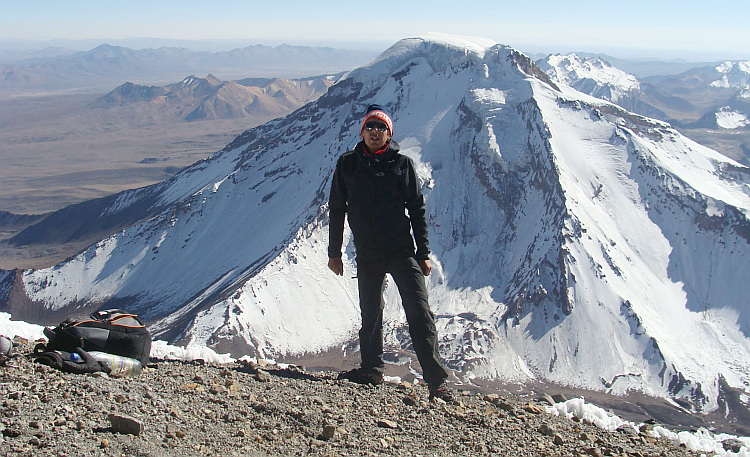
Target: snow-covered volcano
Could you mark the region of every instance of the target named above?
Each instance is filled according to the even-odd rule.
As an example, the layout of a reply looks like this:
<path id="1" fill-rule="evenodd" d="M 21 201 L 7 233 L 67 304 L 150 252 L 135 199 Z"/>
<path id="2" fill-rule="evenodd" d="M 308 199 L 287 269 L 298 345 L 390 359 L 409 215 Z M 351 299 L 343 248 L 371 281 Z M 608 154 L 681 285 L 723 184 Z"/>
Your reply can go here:
<path id="1" fill-rule="evenodd" d="M 607 62 L 598 57 L 585 58 L 573 53 L 566 55 L 554 54 L 536 62 L 552 79 L 588 94 L 617 104 L 631 92 L 640 90 L 640 83 L 636 77 L 614 67 Z"/>
<path id="2" fill-rule="evenodd" d="M 157 338 L 206 344 L 219 351 L 275 357 L 340 348 L 355 340 L 359 319 L 352 245 L 345 250 L 345 277 L 336 277 L 326 269 L 327 201 L 331 175 L 337 156 L 356 143 L 364 108 L 373 102 L 391 107 L 395 122 L 394 136 L 416 163 L 426 198 L 434 268 L 428 283 L 441 337 L 441 354 L 462 379 L 493 378 L 520 380 L 534 378 L 620 393 L 635 389 L 659 396 L 685 399 L 702 411 L 716 410 L 723 386 L 750 391 L 750 268 L 750 176 L 748 169 L 680 135 L 666 124 L 642 117 L 554 82 L 522 53 L 486 40 L 430 35 L 400 41 L 367 66 L 353 70 L 319 99 L 290 115 L 244 133 L 223 150 L 159 185 L 123 193 L 101 213 L 107 217 L 140 208 L 158 215 L 98 243 L 71 260 L 49 269 L 17 273 L 8 307 L 21 302 L 51 311 L 116 305 L 136 312 L 148 320 Z M 394 286 L 387 287 L 388 348 L 395 351 L 410 344 Z"/>

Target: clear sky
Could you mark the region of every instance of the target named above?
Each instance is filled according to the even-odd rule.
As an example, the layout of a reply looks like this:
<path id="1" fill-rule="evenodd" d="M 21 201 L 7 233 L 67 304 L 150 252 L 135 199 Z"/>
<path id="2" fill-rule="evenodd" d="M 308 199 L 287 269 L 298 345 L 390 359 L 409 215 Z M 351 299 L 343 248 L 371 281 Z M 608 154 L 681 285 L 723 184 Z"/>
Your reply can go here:
<path id="1" fill-rule="evenodd" d="M 0 41 L 10 40 L 113 39 L 144 37 L 179 39 L 241 39 L 253 44 L 325 45 L 334 47 L 384 49 L 400 39 L 430 32 L 485 37 L 528 53 L 543 52 L 605 52 L 617 57 L 638 57 L 681 58 L 689 60 L 750 60 L 750 0 L 689 0 L 555 1 L 491 0 L 371 1 L 223 0 L 131 0 L 121 1 L 99 0 L 0 0 Z"/>

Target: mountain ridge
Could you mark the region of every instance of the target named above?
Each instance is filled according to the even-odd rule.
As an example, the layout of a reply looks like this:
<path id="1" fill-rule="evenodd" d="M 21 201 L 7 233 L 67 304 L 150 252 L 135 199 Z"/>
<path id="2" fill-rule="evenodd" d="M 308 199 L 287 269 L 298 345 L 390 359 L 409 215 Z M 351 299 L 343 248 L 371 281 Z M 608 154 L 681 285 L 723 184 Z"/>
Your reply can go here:
<path id="1" fill-rule="evenodd" d="M 220 52 L 193 51 L 185 48 L 162 47 L 137 50 L 106 44 L 102 44 L 87 51 L 74 52 L 68 55 L 51 56 L 0 64 L 0 95 L 13 95 L 53 91 L 70 90 L 93 91 L 130 81 L 140 84 L 152 84 L 180 78 L 187 74 L 204 74 L 213 73 L 224 79 L 244 78 L 249 76 L 268 77 L 302 78 L 317 74 L 334 73 L 345 71 L 367 62 L 375 54 L 370 52 L 342 50 L 330 48 L 282 45 L 275 47 L 256 45 Z"/>
<path id="2" fill-rule="evenodd" d="M 289 80 L 285 78 L 247 78 L 235 81 L 222 81 L 211 73 L 204 77 L 188 76 L 179 82 L 163 86 L 144 86 L 128 82 L 119 86 L 90 105 L 94 108 L 106 108 L 141 105 L 143 109 L 164 113 L 169 118 L 183 120 L 189 122 L 222 119 L 233 119 L 251 116 L 266 117 L 278 117 L 317 98 L 335 82 L 336 76 L 328 76 L 312 77 L 299 80 Z"/>

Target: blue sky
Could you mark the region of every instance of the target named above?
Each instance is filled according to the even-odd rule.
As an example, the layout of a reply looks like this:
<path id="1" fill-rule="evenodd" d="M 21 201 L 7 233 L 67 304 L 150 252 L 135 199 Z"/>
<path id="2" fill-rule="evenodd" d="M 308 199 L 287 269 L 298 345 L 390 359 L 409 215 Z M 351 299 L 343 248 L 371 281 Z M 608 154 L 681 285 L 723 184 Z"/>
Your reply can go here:
<path id="1" fill-rule="evenodd" d="M 714 59 L 750 59 L 750 1 L 630 0 L 617 2 L 486 0 L 378 1 L 249 1 L 229 0 L 193 1 L 159 0 L 118 2 L 112 1 L 0 0 L 0 40 L 119 39 L 134 37 L 247 40 L 247 44 L 304 44 L 352 48 L 384 49 L 400 39 L 430 32 L 486 37 L 526 52 L 605 52 L 618 57 L 671 57 L 691 60 Z"/>

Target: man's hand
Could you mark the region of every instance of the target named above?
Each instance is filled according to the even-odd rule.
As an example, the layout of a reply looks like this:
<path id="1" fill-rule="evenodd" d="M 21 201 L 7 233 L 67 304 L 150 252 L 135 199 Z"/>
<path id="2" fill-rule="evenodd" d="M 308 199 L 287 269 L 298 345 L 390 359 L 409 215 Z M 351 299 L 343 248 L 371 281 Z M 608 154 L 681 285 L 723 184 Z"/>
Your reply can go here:
<path id="1" fill-rule="evenodd" d="M 429 276 L 432 268 L 431 263 L 429 259 L 425 259 L 427 260 L 421 260 L 418 262 L 424 276 Z"/>
<path id="2" fill-rule="evenodd" d="M 344 269 L 343 264 L 342 258 L 329 258 L 328 264 L 328 268 L 336 274 L 336 275 L 343 276 Z"/>

